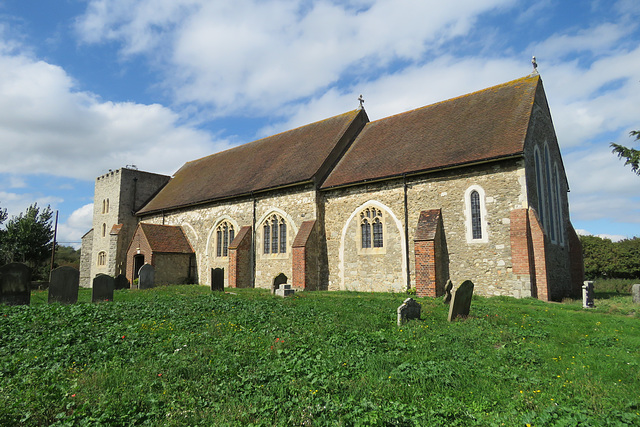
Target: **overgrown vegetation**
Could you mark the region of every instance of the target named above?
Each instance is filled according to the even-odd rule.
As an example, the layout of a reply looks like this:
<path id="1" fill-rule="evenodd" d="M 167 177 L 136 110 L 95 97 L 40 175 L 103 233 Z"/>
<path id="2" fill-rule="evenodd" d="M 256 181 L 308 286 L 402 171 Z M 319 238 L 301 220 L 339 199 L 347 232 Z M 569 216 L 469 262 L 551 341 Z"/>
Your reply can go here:
<path id="1" fill-rule="evenodd" d="M 580 240 L 583 247 L 583 253 L 586 278 L 590 280 L 598 278 L 607 278 L 640 279 L 640 238 L 636 237 L 616 242 L 612 242 L 610 239 L 602 238 L 595 236 L 580 236 Z"/>
<path id="2" fill-rule="evenodd" d="M 448 324 L 446 306 L 438 299 L 419 299 L 423 307 L 422 319 L 397 328 L 395 312 L 404 295 L 333 292 L 302 293 L 293 298 L 279 299 L 262 290 L 233 290 L 234 294 L 211 293 L 206 287 L 184 286 L 138 291 L 116 291 L 114 303 L 89 304 L 90 290 L 81 290 L 79 305 L 46 305 L 46 292 L 33 292 L 31 306 L 0 307 L 0 425 L 310 425 L 495 426 L 640 425 L 640 316 L 628 296 L 607 299 L 618 303 L 615 309 L 596 299 L 596 310 L 582 310 L 579 302 L 555 304 L 526 299 L 473 297 L 472 317 Z"/>

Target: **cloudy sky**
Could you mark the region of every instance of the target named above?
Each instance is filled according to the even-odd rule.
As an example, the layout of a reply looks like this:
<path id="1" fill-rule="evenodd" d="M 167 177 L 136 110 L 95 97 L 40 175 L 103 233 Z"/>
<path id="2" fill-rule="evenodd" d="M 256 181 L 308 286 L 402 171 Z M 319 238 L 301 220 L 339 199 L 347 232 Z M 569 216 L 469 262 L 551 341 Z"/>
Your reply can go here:
<path id="1" fill-rule="evenodd" d="M 354 109 L 361 93 L 369 116 L 373 120 L 529 75 L 532 55 L 537 57 L 569 179 L 571 216 L 575 228 L 587 233 L 617 238 L 640 236 L 640 179 L 610 151 L 610 141 L 640 148 L 629 136 L 629 131 L 640 128 L 640 3 L 636 0 L 448 0 L 233 0 L 0 0 L 0 205 L 15 216 L 31 204 L 49 205 L 60 213 L 59 241 L 76 242 L 91 227 L 94 177 L 129 164 L 151 172 L 172 174 L 185 162 L 277 132 Z"/>

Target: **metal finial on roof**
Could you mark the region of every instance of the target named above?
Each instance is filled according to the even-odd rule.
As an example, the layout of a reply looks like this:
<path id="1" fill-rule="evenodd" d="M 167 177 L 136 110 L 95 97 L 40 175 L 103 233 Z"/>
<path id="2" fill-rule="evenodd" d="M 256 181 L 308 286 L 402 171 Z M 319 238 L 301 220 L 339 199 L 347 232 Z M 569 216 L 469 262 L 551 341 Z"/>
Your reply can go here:
<path id="1" fill-rule="evenodd" d="M 362 109 L 363 107 L 364 101 L 364 99 L 361 93 L 358 99 L 359 103 L 360 103 L 359 108 Z"/>
<path id="2" fill-rule="evenodd" d="M 536 58 L 537 57 L 533 56 L 531 62 L 533 66 L 533 74 L 537 74 L 538 73 L 537 68 L 538 64 L 537 63 Z"/>

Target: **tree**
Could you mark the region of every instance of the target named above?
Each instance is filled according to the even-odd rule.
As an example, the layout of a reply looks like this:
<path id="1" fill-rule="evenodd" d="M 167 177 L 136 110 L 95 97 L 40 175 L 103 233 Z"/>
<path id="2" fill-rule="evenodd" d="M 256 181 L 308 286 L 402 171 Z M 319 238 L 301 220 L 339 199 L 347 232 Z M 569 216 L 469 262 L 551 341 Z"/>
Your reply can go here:
<path id="1" fill-rule="evenodd" d="M 622 159 L 622 158 L 626 159 L 625 165 L 631 165 L 632 171 L 640 176 L 640 150 L 638 150 L 620 145 L 618 144 L 612 143 L 609 145 L 613 148 L 612 152 Z M 629 136 L 635 136 L 635 140 L 638 141 L 640 140 L 640 131 L 631 131 Z"/>
<path id="2" fill-rule="evenodd" d="M 49 206 L 42 210 L 34 202 L 25 212 L 11 218 L 6 224 L 1 249 L 5 262 L 22 262 L 31 267 L 36 278 L 46 278 L 46 269 L 42 269 L 50 255 L 51 244 L 54 232 L 52 222 L 53 212 Z"/>

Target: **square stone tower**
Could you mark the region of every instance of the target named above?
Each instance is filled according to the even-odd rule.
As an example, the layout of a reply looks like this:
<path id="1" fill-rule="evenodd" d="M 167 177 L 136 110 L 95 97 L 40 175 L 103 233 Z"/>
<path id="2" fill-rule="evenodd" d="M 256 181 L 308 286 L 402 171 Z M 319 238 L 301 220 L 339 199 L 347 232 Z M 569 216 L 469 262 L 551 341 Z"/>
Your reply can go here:
<path id="1" fill-rule="evenodd" d="M 126 273 L 126 251 L 131 238 L 137 224 L 136 211 L 141 208 L 170 180 L 169 176 L 151 173 L 128 168 L 123 168 L 107 173 L 96 178 L 94 197 L 93 229 L 82 238 L 82 256 L 80 268 L 81 286 L 90 287 L 94 277 L 99 274 L 105 274 L 115 276 Z"/>

